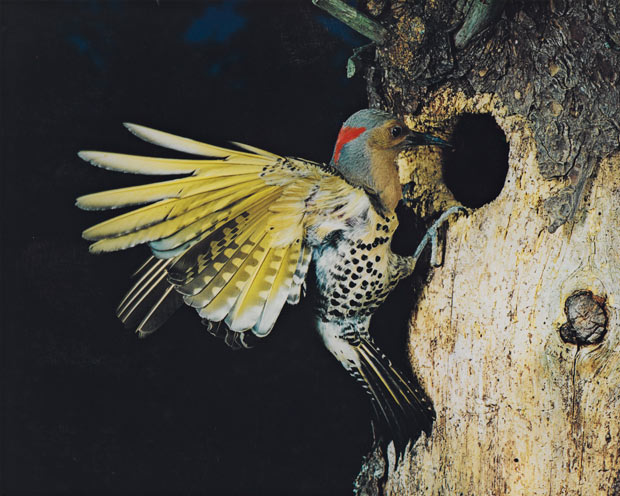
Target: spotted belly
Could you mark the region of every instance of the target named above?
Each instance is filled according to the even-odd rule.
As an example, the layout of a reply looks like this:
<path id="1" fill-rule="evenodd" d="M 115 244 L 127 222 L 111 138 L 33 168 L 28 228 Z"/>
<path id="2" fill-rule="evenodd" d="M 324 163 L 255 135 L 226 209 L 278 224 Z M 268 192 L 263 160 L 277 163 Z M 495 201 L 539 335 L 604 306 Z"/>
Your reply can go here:
<path id="1" fill-rule="evenodd" d="M 355 240 L 343 238 L 327 249 L 323 250 L 315 261 L 319 294 L 318 312 L 321 319 L 327 321 L 338 319 L 368 316 L 375 312 L 385 300 L 394 287 L 397 281 L 391 276 L 389 259 L 392 254 L 390 248 L 391 236 L 382 229 L 363 238 Z"/>

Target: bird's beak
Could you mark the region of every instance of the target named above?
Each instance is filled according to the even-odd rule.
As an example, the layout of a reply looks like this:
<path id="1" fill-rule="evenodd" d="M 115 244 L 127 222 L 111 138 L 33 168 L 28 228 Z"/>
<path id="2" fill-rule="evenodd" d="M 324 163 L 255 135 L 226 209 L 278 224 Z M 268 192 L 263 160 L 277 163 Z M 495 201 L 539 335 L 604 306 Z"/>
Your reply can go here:
<path id="1" fill-rule="evenodd" d="M 405 148 L 420 146 L 429 145 L 439 146 L 445 148 L 452 148 L 451 144 L 440 138 L 426 133 L 421 133 L 413 131 L 410 131 L 403 142 L 404 149 Z"/>

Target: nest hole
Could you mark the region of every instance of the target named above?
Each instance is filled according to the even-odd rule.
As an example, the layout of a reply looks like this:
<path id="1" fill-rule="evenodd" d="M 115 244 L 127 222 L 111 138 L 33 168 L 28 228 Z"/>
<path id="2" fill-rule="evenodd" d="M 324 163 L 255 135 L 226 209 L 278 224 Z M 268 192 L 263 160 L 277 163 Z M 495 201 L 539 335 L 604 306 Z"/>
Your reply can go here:
<path id="1" fill-rule="evenodd" d="M 454 128 L 451 141 L 454 148 L 444 155 L 443 172 L 444 182 L 459 202 L 468 208 L 478 208 L 494 200 L 502 190 L 508 170 L 508 158 L 509 146 L 504 133 L 490 114 L 463 114 L 458 120 Z"/>

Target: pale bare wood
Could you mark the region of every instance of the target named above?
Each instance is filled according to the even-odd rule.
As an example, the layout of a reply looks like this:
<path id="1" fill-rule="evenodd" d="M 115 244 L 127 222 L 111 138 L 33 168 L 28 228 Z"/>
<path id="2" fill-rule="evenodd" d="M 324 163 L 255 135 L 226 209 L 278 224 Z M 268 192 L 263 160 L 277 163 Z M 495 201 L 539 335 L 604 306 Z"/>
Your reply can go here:
<path id="1" fill-rule="evenodd" d="M 412 365 L 436 407 L 437 419 L 429 438 L 422 436 L 396 465 L 393 455 L 389 459 L 385 495 L 620 495 L 620 229 L 620 154 L 607 158 L 600 164 L 576 219 L 551 234 L 541 206 L 551 187 L 539 174 L 534 139 L 526 118 L 509 114 L 497 99 L 485 94 L 469 99 L 446 90 L 437 94 L 423 114 L 408 123 L 412 126 L 444 123 L 448 134 L 452 117 L 464 112 L 492 113 L 510 141 L 510 167 L 504 188 L 498 198 L 468 216 L 452 222 L 447 236 L 444 262 L 423 289 L 412 317 L 410 351 Z M 563 342 L 557 329 L 565 322 L 564 305 L 567 296 L 582 288 L 606 299 L 608 330 L 601 344 L 581 347 Z M 403 183 L 415 174 L 412 164 L 421 162 L 419 154 L 400 164 Z M 442 208 L 454 201 L 444 190 L 426 203 Z"/>

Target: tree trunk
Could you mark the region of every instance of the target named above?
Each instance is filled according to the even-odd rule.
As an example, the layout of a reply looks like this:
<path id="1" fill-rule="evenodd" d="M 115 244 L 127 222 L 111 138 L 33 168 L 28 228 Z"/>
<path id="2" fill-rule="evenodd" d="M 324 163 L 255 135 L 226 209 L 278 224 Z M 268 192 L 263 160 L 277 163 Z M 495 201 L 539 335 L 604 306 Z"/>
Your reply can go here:
<path id="1" fill-rule="evenodd" d="M 489 0 L 415 2 L 367 0 L 366 11 L 389 30 L 387 41 L 377 46 L 375 58 L 365 66 L 371 104 L 405 116 L 410 127 L 452 138 L 467 114 L 490 114 L 505 135 L 509 147 L 507 175 L 498 196 L 451 223 L 446 236 L 443 266 L 434 270 L 416 298 L 411 321 L 410 348 L 411 365 L 433 403 L 438 417 L 429 436 L 422 434 L 399 459 L 388 449 L 386 476 L 375 484 L 387 494 L 458 495 L 620 495 L 620 157 L 619 150 L 620 93 L 617 87 L 620 68 L 620 11 L 617 0 L 526 2 L 496 2 Z M 421 218 L 429 219 L 467 195 L 461 183 L 449 189 L 443 181 L 448 171 L 438 149 L 419 150 L 405 155 L 400 163 L 402 183 L 414 182 L 412 197 Z M 461 151 L 470 146 L 486 148 L 487 137 L 483 134 L 458 146 L 451 156 L 457 167 Z M 465 183 L 470 189 L 482 188 L 489 171 Z M 371 485 L 359 488 L 359 493 L 372 493 Z"/>

